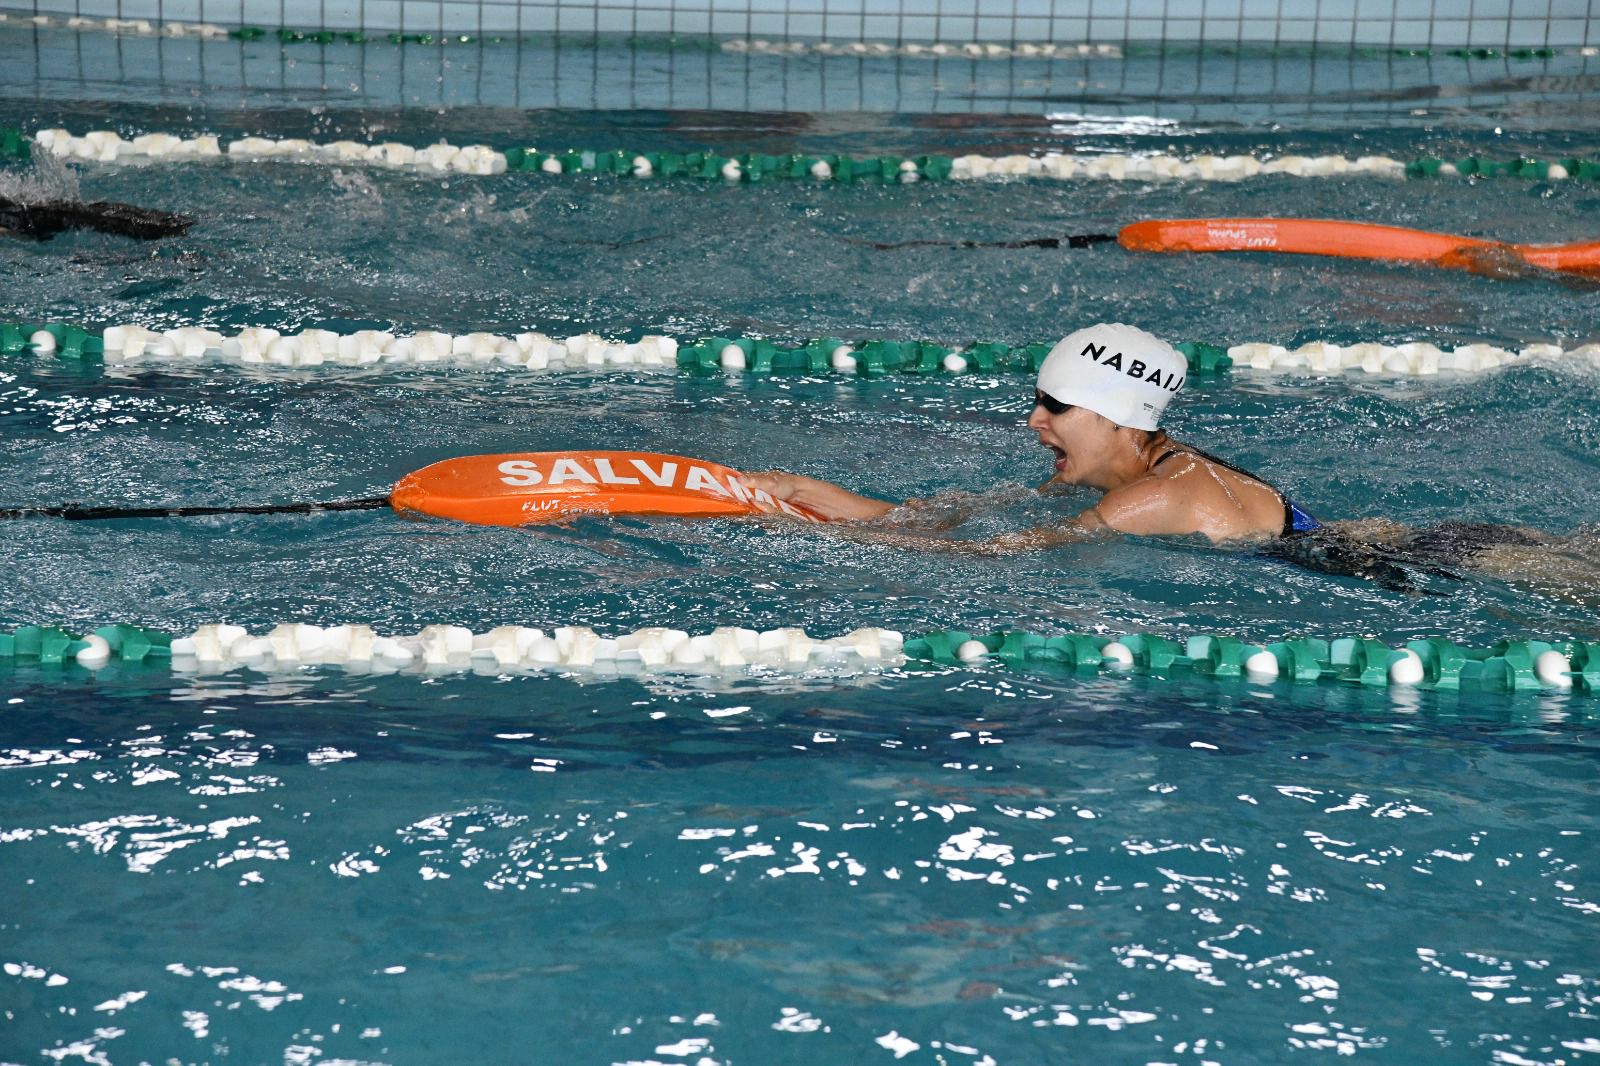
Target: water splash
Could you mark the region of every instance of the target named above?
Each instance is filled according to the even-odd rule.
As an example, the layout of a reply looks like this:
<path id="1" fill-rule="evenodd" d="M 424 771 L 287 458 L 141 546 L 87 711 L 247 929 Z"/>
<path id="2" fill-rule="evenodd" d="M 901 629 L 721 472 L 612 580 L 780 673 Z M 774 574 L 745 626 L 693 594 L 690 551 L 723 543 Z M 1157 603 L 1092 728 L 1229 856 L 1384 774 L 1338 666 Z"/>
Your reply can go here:
<path id="1" fill-rule="evenodd" d="M 7 199 L 26 204 L 33 204 L 57 201 L 80 201 L 81 197 L 78 175 L 62 160 L 43 149 L 35 147 L 32 155 L 33 167 L 18 171 L 0 171 L 0 199 Z"/>

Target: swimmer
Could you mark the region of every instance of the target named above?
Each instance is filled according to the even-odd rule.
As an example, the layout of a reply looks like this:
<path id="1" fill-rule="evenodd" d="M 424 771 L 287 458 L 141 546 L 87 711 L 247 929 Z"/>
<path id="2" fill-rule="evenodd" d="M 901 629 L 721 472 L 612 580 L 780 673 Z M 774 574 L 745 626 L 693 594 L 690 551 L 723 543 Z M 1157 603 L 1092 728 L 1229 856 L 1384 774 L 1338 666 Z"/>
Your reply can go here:
<path id="1" fill-rule="evenodd" d="M 0 195 L 0 232 L 43 242 L 69 229 L 88 229 L 136 239 L 149 240 L 181 235 L 194 223 L 191 217 L 111 201 L 85 202 L 64 199 L 30 200 Z"/>
<path id="2" fill-rule="evenodd" d="M 1271 482 L 1196 447 L 1172 439 L 1159 426 L 1164 410 L 1184 384 L 1188 360 L 1170 345 L 1142 329 L 1120 324 L 1100 324 L 1072 333 L 1054 346 L 1040 368 L 1027 425 L 1054 457 L 1054 474 L 1039 490 L 1070 486 L 1092 488 L 1102 494 L 1097 503 L 1064 522 L 975 542 L 911 534 L 878 526 L 862 531 L 861 538 L 905 547 L 982 554 L 1012 554 L 1110 535 L 1167 536 L 1203 535 L 1212 543 L 1256 545 L 1272 556 L 1319 570 L 1367 578 L 1405 591 L 1430 591 L 1435 578 L 1462 580 L 1459 569 L 1492 547 L 1538 548 L 1556 539 L 1535 530 L 1455 521 L 1432 529 L 1412 530 L 1388 522 L 1325 525 Z M 871 523 L 904 506 L 865 496 L 828 482 L 780 471 L 748 475 L 750 485 L 836 522 Z"/>
<path id="3" fill-rule="evenodd" d="M 1042 487 L 1083 486 L 1102 492 L 1099 502 L 1062 524 L 1004 536 L 973 547 L 998 553 L 1038 548 L 1108 532 L 1148 536 L 1201 534 L 1213 542 L 1261 540 L 1316 529 L 1320 523 L 1269 482 L 1192 446 L 1173 440 L 1158 425 L 1168 403 L 1183 385 L 1188 367 L 1186 356 L 1152 334 L 1125 324 L 1101 324 L 1077 331 L 1054 346 L 1041 367 L 1027 424 L 1054 457 L 1054 476 Z M 777 471 L 750 476 L 752 485 L 833 520 L 864 521 L 884 517 L 895 504 L 859 495 L 834 484 Z"/>

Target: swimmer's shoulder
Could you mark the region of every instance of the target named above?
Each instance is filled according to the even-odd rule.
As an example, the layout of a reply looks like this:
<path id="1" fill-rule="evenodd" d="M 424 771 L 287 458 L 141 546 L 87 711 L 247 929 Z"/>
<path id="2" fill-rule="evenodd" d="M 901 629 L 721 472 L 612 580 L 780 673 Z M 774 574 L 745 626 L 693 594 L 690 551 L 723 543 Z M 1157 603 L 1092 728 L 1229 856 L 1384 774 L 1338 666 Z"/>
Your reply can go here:
<path id="1" fill-rule="evenodd" d="M 1117 532 L 1135 535 L 1184 535 L 1203 532 L 1196 509 L 1181 488 L 1181 478 L 1157 476 L 1153 473 L 1128 485 L 1107 492 L 1095 506 L 1085 513 L 1084 524 L 1092 525 L 1094 520 Z"/>
<path id="2" fill-rule="evenodd" d="M 1262 476 L 1219 457 L 1188 445 L 1176 445 L 1159 458 L 1152 468 L 1150 476 L 1165 476 L 1189 491 L 1220 497 L 1243 497 L 1249 500 L 1248 506 L 1271 510 L 1287 506 L 1287 495 L 1273 483 Z"/>
<path id="3" fill-rule="evenodd" d="M 1273 486 L 1223 460 L 1169 440 L 1164 454 L 1158 457 L 1144 478 L 1106 494 L 1096 508 L 1108 527 L 1137 535 L 1203 535 L 1213 542 L 1251 540 L 1278 534 L 1282 527 L 1283 497 Z"/>

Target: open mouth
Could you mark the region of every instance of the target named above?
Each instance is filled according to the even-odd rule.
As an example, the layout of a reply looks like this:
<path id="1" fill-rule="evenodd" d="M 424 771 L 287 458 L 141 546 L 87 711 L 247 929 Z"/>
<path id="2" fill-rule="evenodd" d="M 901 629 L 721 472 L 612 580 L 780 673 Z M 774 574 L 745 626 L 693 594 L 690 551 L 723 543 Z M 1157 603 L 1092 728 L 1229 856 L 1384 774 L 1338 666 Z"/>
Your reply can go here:
<path id="1" fill-rule="evenodd" d="M 1053 454 L 1055 458 L 1054 467 L 1057 471 L 1064 469 L 1068 461 L 1067 454 L 1062 448 L 1052 445 L 1045 445 Z"/>

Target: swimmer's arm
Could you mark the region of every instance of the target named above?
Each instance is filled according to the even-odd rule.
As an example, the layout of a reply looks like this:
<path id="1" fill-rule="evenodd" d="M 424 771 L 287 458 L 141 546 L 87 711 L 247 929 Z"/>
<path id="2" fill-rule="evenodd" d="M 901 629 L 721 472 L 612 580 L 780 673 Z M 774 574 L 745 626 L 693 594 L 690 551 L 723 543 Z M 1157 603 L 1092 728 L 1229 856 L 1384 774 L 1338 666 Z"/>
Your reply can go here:
<path id="1" fill-rule="evenodd" d="M 915 550 L 950 554 L 995 556 L 1024 554 L 1045 550 L 1065 544 L 1103 540 L 1114 534 L 1153 535 L 1178 535 L 1196 532 L 1197 526 L 1192 509 L 1182 504 L 1168 488 L 1138 484 L 1107 494 L 1095 507 L 1089 508 L 1072 519 L 1055 525 L 1003 534 L 983 540 L 960 540 L 884 528 L 873 524 L 833 527 L 829 531 L 845 539 Z"/>
<path id="2" fill-rule="evenodd" d="M 744 475 L 745 484 L 831 521 L 829 532 L 842 539 L 912 550 L 950 554 L 995 556 L 1031 553 L 1064 544 L 1102 539 L 1111 532 L 1134 532 L 1104 518 L 1099 507 L 1087 510 L 1074 519 L 1059 524 L 1004 534 L 982 540 L 955 539 L 872 524 L 897 509 L 897 505 L 858 494 L 828 482 L 778 470 Z"/>
<path id="3" fill-rule="evenodd" d="M 905 549 L 955 554 L 1000 555 L 1039 551 L 1058 544 L 1094 538 L 1093 528 L 1104 528 L 1105 523 L 1096 521 L 1088 530 L 1070 522 L 1002 535 L 982 541 L 953 539 L 910 530 L 883 527 L 871 524 L 900 508 L 917 506 L 922 502 L 913 500 L 899 505 L 855 493 L 829 482 L 779 471 L 743 475 L 747 485 L 829 520 L 831 532 L 843 539 L 900 547 Z M 968 516 L 964 512 L 949 524 L 958 524 Z"/>
<path id="4" fill-rule="evenodd" d="M 871 522 L 831 524 L 820 528 L 829 535 L 845 540 L 915 551 L 952 555 L 985 556 L 1001 556 L 1027 554 L 1070 543 L 1078 543 L 1104 539 L 1109 530 L 1102 524 L 1099 528 L 1087 528 L 1074 520 L 1055 525 L 1002 534 L 982 540 L 958 539 L 891 527 Z"/>
<path id="5" fill-rule="evenodd" d="M 752 488 L 766 492 L 776 498 L 814 513 L 831 521 L 844 522 L 868 521 L 881 517 L 894 509 L 895 504 L 858 494 L 826 481 L 779 471 L 744 475 L 744 482 Z"/>
<path id="6" fill-rule="evenodd" d="M 1064 523 L 994 536 L 984 540 L 960 540 L 868 525 L 841 525 L 829 530 L 840 538 L 913 550 L 972 555 L 1007 555 L 1034 552 L 1064 544 L 1103 539 L 1107 534 L 1168 535 L 1193 533 L 1197 529 L 1191 508 L 1180 506 L 1169 486 L 1142 482 L 1109 493 L 1095 506 Z M 897 505 L 857 494 L 832 483 L 777 471 L 745 475 L 747 484 L 837 523 L 870 523 L 891 513 Z"/>

